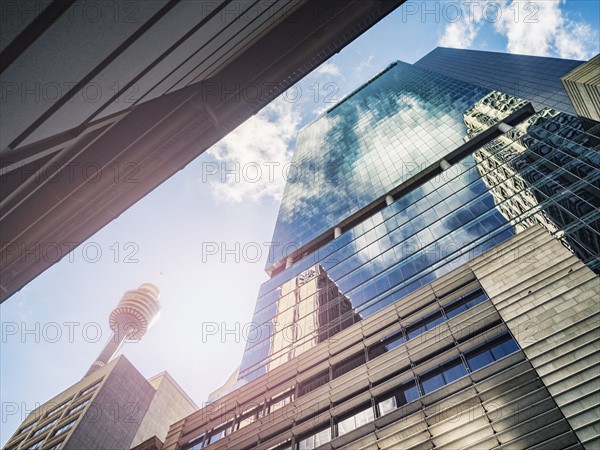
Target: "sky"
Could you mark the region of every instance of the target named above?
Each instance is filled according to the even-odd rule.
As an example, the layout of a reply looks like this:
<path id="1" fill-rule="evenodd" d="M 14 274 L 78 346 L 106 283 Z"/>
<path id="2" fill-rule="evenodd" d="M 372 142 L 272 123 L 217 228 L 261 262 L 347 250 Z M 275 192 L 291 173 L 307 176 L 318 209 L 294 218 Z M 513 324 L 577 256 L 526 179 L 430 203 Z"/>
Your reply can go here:
<path id="1" fill-rule="evenodd" d="M 126 344 L 121 350 L 146 378 L 167 370 L 199 406 L 225 381 L 241 361 L 244 345 L 244 325 L 250 322 L 260 284 L 267 279 L 264 268 L 287 173 L 286 165 L 291 159 L 298 130 L 395 60 L 413 63 L 438 46 L 495 51 L 586 60 L 600 52 L 600 3 L 595 0 L 545 0 L 534 2 L 505 0 L 497 1 L 408 1 L 283 95 L 120 216 L 0 306 L 2 337 L 0 344 L 0 394 L 2 406 L 0 446 L 4 445 L 28 413 L 80 379 L 109 339 L 108 316 L 124 292 L 146 282 L 156 282 L 161 290 L 161 316 L 140 342 Z"/>

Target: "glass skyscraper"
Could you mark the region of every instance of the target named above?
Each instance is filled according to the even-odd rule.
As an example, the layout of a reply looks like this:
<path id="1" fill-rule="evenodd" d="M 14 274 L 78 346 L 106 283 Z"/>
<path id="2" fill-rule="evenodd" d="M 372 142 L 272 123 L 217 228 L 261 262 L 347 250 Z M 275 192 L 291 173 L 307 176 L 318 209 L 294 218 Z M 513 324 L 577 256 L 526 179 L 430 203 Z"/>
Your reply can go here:
<path id="1" fill-rule="evenodd" d="M 446 48 L 437 48 L 415 63 L 416 67 L 431 70 L 464 81 L 472 83 L 530 101 L 537 110 L 544 108 L 552 108 L 570 114 L 576 113 L 561 82 L 560 78 L 582 65 L 581 61 L 569 60 L 554 58 L 519 55 L 480 51 Z"/>
<path id="2" fill-rule="evenodd" d="M 282 287 L 309 267 L 319 263 L 355 308 L 348 315 L 366 317 L 499 243 L 533 223 L 541 223 L 579 255 L 582 260 L 597 270 L 600 265 L 600 194 L 600 157 L 594 135 L 584 131 L 577 117 L 544 108 L 512 130 L 466 156 L 444 172 L 395 197 L 393 204 L 379 209 L 386 196 L 445 157 L 466 141 L 524 106 L 528 101 L 398 61 L 303 129 L 299 134 L 290 177 L 285 191 L 273 237 L 274 246 L 267 268 L 275 275 L 261 286 L 253 321 L 262 327 L 248 344 L 239 375 L 249 381 L 264 373 L 267 366 L 286 355 L 275 351 L 268 341 L 287 331 L 276 318 L 281 317 Z M 525 78 L 531 67 L 548 66 L 546 58 L 500 55 L 518 60 L 523 71 L 513 76 Z M 552 86 L 552 90 L 535 93 L 538 104 L 557 101 L 553 87 L 558 78 L 539 87 Z M 359 217 L 342 228 L 343 233 L 334 240 L 334 228 L 357 213 Z M 568 72 L 577 62 L 549 59 L 553 68 L 562 61 L 562 71 Z M 312 297 L 303 297 L 291 310 L 308 311 L 302 302 L 314 302 Z M 301 330 L 305 340 L 313 340 L 322 330 L 313 329 L 311 333 Z M 491 54 L 482 51 L 483 68 L 489 60 Z"/>
<path id="3" fill-rule="evenodd" d="M 238 379 L 242 387 L 172 428 L 165 442 L 166 449 L 241 448 L 312 450 L 318 448 L 594 448 L 599 442 L 594 426 L 593 373 L 598 352 L 592 345 L 600 284 L 596 274 L 600 269 L 600 124 L 583 124 L 573 113 L 559 79 L 582 62 L 438 48 L 413 66 L 397 61 L 301 130 L 274 232 L 272 251 L 266 268 L 271 278 L 261 286 Z M 577 349 L 583 357 L 577 363 L 569 357 Z"/>

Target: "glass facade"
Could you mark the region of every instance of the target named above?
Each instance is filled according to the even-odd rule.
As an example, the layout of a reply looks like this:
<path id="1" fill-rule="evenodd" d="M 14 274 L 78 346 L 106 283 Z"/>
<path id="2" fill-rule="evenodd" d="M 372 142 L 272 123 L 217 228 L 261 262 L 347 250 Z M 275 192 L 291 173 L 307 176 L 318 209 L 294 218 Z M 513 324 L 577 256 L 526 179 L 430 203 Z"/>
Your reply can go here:
<path id="1" fill-rule="evenodd" d="M 560 78 L 585 62 L 581 61 L 554 58 L 540 57 L 481 51 L 446 48 L 436 48 L 413 65 L 443 74 L 451 77 L 495 90 L 530 101 L 536 109 L 551 108 L 571 114 L 576 114 L 567 94 L 562 85 Z"/>
<path id="2" fill-rule="evenodd" d="M 541 224 L 556 237 L 594 271 L 600 273 L 600 155 L 599 124 L 594 128 L 585 127 L 580 118 L 554 110 L 544 109 L 505 134 L 479 149 L 473 154 L 479 172 L 493 197 L 499 211 L 520 231 L 535 223 Z M 493 115 L 495 99 L 500 93 L 492 93 L 484 98 L 465 114 L 469 135 L 479 134 Z"/>
<path id="3" fill-rule="evenodd" d="M 599 202 L 600 158 L 597 129 L 584 130 L 577 117 L 545 108 L 462 159 L 437 176 L 418 183 L 385 207 L 361 216 L 337 238 L 307 253 L 261 286 L 253 320 L 257 332 L 248 341 L 239 376 L 248 382 L 318 344 L 345 328 L 378 311 L 499 244 L 534 223 L 540 223 L 593 269 L 598 270 L 600 233 Z M 527 105 L 523 99 L 398 62 L 301 131 L 294 160 L 297 170 L 286 188 L 273 241 L 305 245 L 407 180 L 426 170 L 465 142 Z M 385 339 L 391 349 L 486 299 L 483 292 L 474 292 Z M 462 366 L 450 367 L 423 384 L 425 389 L 458 376 Z M 546 64 L 545 58 L 533 58 L 522 70 L 535 63 Z M 275 262 L 287 255 L 282 248 L 274 253 Z M 318 386 L 329 381 L 328 375 L 313 380 Z M 392 399 L 380 407 L 391 408 Z M 484 352 L 479 358 L 494 357 Z"/>
<path id="4" fill-rule="evenodd" d="M 304 128 L 299 134 L 273 237 L 274 244 L 267 265 L 283 260 L 293 250 L 308 243 L 435 161 L 440 159 L 463 142 L 465 132 L 462 113 L 490 90 L 399 62 L 397 62 Z"/>

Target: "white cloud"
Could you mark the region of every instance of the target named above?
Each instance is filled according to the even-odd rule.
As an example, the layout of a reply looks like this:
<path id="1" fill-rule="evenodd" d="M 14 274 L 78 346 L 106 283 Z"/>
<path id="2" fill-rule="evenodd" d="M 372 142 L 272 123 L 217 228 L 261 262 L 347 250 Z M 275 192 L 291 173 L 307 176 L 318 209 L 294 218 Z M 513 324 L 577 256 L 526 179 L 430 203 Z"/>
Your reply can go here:
<path id="1" fill-rule="evenodd" d="M 210 169 L 211 176 L 206 177 L 214 197 L 220 201 L 235 203 L 248 200 L 257 202 L 265 198 L 280 199 L 285 185 L 285 165 L 291 160 L 293 143 L 301 121 L 301 114 L 298 106 L 285 100 L 282 96 L 271 103 L 258 114 L 252 117 L 211 148 L 208 152 L 215 159 L 218 166 Z"/>
<path id="2" fill-rule="evenodd" d="M 541 56 L 552 56 L 564 58 L 585 60 L 591 58 L 600 51 L 598 32 L 586 23 L 572 20 L 564 10 L 565 0 L 546 0 L 533 2 L 529 0 L 504 0 L 489 2 L 461 2 L 461 16 L 452 15 L 460 19 L 447 24 L 438 42 L 440 46 L 459 48 L 471 48 L 482 28 L 493 26 L 494 30 L 507 39 L 506 51 L 511 53 Z"/>
<path id="3" fill-rule="evenodd" d="M 542 56 L 550 55 L 553 37 L 563 24 L 562 12 L 560 8 L 560 0 L 547 0 L 539 2 L 525 2 L 513 1 L 505 4 L 504 13 L 494 26 L 496 30 L 507 38 L 507 51 L 512 53 Z"/>
<path id="4" fill-rule="evenodd" d="M 557 56 L 562 58 L 581 59 L 590 59 L 598 50 L 598 33 L 587 24 L 570 20 L 561 7 L 566 0 L 548 0 L 535 2 L 514 0 L 504 3 L 504 14 L 494 25 L 495 30 L 507 38 L 507 51 L 512 53 L 542 56 Z"/>
<path id="5" fill-rule="evenodd" d="M 337 77 L 341 77 L 342 76 L 341 72 L 339 68 L 336 64 L 329 62 L 325 62 L 314 71 L 315 75 L 328 75 Z"/>
<path id="6" fill-rule="evenodd" d="M 470 48 L 472 45 L 478 33 L 478 28 L 473 21 L 462 20 L 462 21 L 453 22 L 446 26 L 443 34 L 438 42 L 439 45 L 444 47 L 459 48 Z"/>
<path id="7" fill-rule="evenodd" d="M 368 68 L 372 67 L 372 64 L 371 64 L 374 57 L 372 54 L 367 57 L 369 58 L 360 61 L 356 68 L 356 70 L 360 72 L 365 69 Z"/>
<path id="8" fill-rule="evenodd" d="M 446 26 L 442 35 L 438 40 L 438 45 L 445 47 L 458 48 L 471 48 L 476 38 L 481 27 L 480 23 L 488 13 L 486 2 L 479 3 L 479 2 L 462 1 L 459 3 L 453 2 L 449 2 L 446 8 L 440 9 L 442 18 L 449 22 Z"/>
<path id="9" fill-rule="evenodd" d="M 313 110 L 312 112 L 315 117 L 317 117 L 319 116 L 329 109 L 332 108 L 332 104 L 327 103 L 323 103 Z"/>
<path id="10" fill-rule="evenodd" d="M 582 60 L 588 60 L 596 54 L 600 52 L 600 46 L 598 32 L 592 29 L 589 24 L 579 23 L 567 20 L 565 26 L 557 31 L 554 42 L 556 47 L 556 51 L 558 55 L 564 58 Z"/>

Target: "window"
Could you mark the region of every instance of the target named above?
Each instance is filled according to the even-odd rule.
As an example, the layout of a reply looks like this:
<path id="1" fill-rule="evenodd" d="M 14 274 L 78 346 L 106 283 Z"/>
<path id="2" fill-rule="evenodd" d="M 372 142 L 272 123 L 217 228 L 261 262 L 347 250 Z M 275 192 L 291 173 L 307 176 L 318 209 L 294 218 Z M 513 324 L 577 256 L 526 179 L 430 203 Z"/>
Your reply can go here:
<path id="1" fill-rule="evenodd" d="M 224 437 L 232 433 L 233 429 L 233 421 L 224 424 L 214 429 L 211 433 L 207 435 L 206 441 L 204 442 L 204 446 L 214 443 L 218 441 Z"/>
<path id="2" fill-rule="evenodd" d="M 32 436 L 36 436 L 44 432 L 54 426 L 55 423 L 57 422 L 58 418 L 56 418 L 40 428 L 34 431 L 34 432 Z"/>
<path id="3" fill-rule="evenodd" d="M 333 368 L 333 378 L 336 378 L 366 363 L 364 352 L 360 352 L 345 360 L 337 364 Z"/>
<path id="4" fill-rule="evenodd" d="M 488 365 L 518 350 L 519 348 L 515 341 L 506 333 L 490 343 L 487 343 L 473 350 L 466 355 L 467 363 L 471 371 L 475 371 Z"/>
<path id="5" fill-rule="evenodd" d="M 101 379 L 81 392 L 80 391 L 79 397 L 81 397 L 92 391 L 101 383 L 102 379 Z"/>
<path id="6" fill-rule="evenodd" d="M 330 441 L 331 439 L 331 433 L 330 426 L 320 431 L 299 441 L 298 446 L 298 450 L 312 450 Z"/>
<path id="7" fill-rule="evenodd" d="M 420 378 L 424 393 L 427 394 L 436 390 L 467 374 L 466 368 L 460 359 L 458 358 L 421 376 Z"/>
<path id="8" fill-rule="evenodd" d="M 77 420 L 72 420 L 72 421 L 60 427 L 60 428 L 55 431 L 53 435 L 56 436 L 63 433 L 67 431 L 75 425 L 76 421 Z"/>
<path id="9" fill-rule="evenodd" d="M 411 381 L 404 384 L 390 394 L 382 400 L 378 402 L 379 416 L 382 416 L 398 408 L 419 398 L 419 393 L 414 381 Z"/>
<path id="10" fill-rule="evenodd" d="M 291 441 L 288 441 L 282 444 L 279 444 L 275 446 L 268 449 L 269 450 L 292 450 L 292 446 Z"/>
<path id="11" fill-rule="evenodd" d="M 54 415 L 62 411 L 70 402 L 70 400 L 68 400 L 49 412 L 48 411 L 47 417 L 53 416 Z"/>
<path id="12" fill-rule="evenodd" d="M 455 301 L 445 306 L 444 309 L 448 318 L 452 318 L 465 311 L 488 299 L 488 297 L 482 289 L 479 288 L 471 292 L 462 296 Z"/>
<path id="13" fill-rule="evenodd" d="M 291 391 L 286 392 L 283 394 L 273 398 L 269 403 L 267 410 L 267 413 L 271 413 L 280 409 L 294 400 L 294 395 Z"/>
<path id="14" fill-rule="evenodd" d="M 339 437 L 361 426 L 374 420 L 373 408 L 371 406 L 351 416 L 339 421 L 337 427 Z"/>
<path id="15" fill-rule="evenodd" d="M 60 442 L 53 445 L 53 446 L 46 449 L 44 450 L 58 450 L 61 446 L 63 443 L 63 441 Z"/>
<path id="16" fill-rule="evenodd" d="M 89 401 L 85 401 L 75 406 L 70 409 L 68 415 L 73 414 L 85 408 Z"/>
<path id="17" fill-rule="evenodd" d="M 258 414 L 262 413 L 262 406 L 255 408 L 248 412 L 244 413 L 240 416 L 238 424 L 237 429 L 241 429 L 255 422 L 261 415 Z"/>
<path id="18" fill-rule="evenodd" d="M 420 320 L 414 324 L 407 327 L 407 335 L 408 339 L 413 339 L 426 331 L 433 329 L 436 326 L 445 321 L 441 313 L 438 311 Z"/>
<path id="19" fill-rule="evenodd" d="M 304 382 L 299 385 L 298 395 L 302 396 L 316 389 L 329 382 L 329 371 L 325 371 L 321 373 Z"/>
<path id="20" fill-rule="evenodd" d="M 479 351 L 467 357 L 467 362 L 469 367 L 471 371 L 475 371 L 490 364 L 494 362 L 493 356 L 489 349 L 484 348 Z"/>
<path id="21" fill-rule="evenodd" d="M 204 439 L 204 434 L 201 435 L 191 440 L 186 444 L 184 448 L 187 450 L 199 450 L 202 448 L 202 444 Z"/>
<path id="22" fill-rule="evenodd" d="M 501 340 L 503 341 L 497 343 L 491 347 L 491 351 L 495 359 L 496 360 L 500 359 L 512 353 L 516 352 L 519 348 L 515 341 L 511 338 L 507 336 L 506 340 Z"/>
<path id="23" fill-rule="evenodd" d="M 27 431 L 33 427 L 36 423 L 35 421 L 30 424 L 26 426 L 20 430 L 20 433 L 23 433 Z"/>
<path id="24" fill-rule="evenodd" d="M 386 399 L 378 403 L 379 413 L 380 416 L 386 415 L 394 410 L 398 407 L 395 395 L 391 397 Z"/>
<path id="25" fill-rule="evenodd" d="M 42 446 L 43 442 L 44 442 L 44 438 L 42 438 L 42 439 L 33 444 L 26 448 L 26 450 L 34 450 Z"/>
<path id="26" fill-rule="evenodd" d="M 384 340 L 384 344 L 386 345 L 387 351 L 389 351 L 397 347 L 405 342 L 405 341 L 402 329 L 400 331 L 388 337 Z"/>

